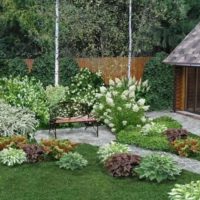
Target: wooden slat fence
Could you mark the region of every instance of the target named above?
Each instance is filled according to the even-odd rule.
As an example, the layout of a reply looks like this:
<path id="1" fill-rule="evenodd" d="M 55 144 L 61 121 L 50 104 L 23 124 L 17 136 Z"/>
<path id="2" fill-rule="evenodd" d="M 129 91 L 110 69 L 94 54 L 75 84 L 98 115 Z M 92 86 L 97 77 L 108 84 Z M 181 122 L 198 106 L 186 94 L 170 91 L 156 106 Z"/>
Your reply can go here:
<path id="1" fill-rule="evenodd" d="M 127 76 L 127 72 L 128 58 L 126 57 L 104 57 L 102 58 L 77 58 L 76 60 L 80 68 L 88 68 L 92 71 L 94 72 L 101 71 L 102 73 L 103 78 L 106 84 L 108 84 L 109 80 L 109 79 L 120 78 Z M 136 77 L 138 81 L 141 77 L 142 79 L 145 64 L 149 61 L 150 57 L 137 57 L 133 59 L 132 58 L 131 75 Z"/>

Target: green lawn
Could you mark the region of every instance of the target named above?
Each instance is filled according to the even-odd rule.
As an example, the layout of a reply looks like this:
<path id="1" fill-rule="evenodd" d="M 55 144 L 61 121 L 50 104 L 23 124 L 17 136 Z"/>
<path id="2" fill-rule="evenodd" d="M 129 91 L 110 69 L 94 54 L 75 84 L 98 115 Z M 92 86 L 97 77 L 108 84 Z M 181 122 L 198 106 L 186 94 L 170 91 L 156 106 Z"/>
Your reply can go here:
<path id="1" fill-rule="evenodd" d="M 135 178 L 125 178 L 121 179 L 112 177 L 107 174 L 99 163 L 96 157 L 96 152 L 97 148 L 89 145 L 82 145 L 77 148 L 78 153 L 79 152 L 87 158 L 89 162 L 88 166 L 82 170 L 78 171 L 68 171 L 60 169 L 55 165 L 55 162 L 48 162 L 33 164 L 27 164 L 12 168 L 4 166 L 0 166 L 0 200 L 130 200 L 167 200 L 167 194 L 175 183 L 187 183 L 191 181 L 200 179 L 200 175 L 192 174 L 194 173 L 185 172 L 179 177 L 177 181 L 171 181 L 160 184 L 149 182 Z"/>

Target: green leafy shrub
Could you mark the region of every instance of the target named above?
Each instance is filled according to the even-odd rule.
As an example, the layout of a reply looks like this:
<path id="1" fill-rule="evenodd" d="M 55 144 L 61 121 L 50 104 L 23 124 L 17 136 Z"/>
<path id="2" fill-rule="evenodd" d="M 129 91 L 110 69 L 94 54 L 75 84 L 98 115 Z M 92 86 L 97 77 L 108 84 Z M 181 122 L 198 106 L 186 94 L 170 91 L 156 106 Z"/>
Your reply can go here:
<path id="1" fill-rule="evenodd" d="M 5 149 L 0 152 L 0 161 L 1 163 L 6 165 L 9 166 L 19 165 L 25 162 L 26 162 L 26 154 L 23 150 L 19 149 L 9 148 L 7 149 Z"/>
<path id="2" fill-rule="evenodd" d="M 182 128 L 182 126 L 179 122 L 172 118 L 168 116 L 160 116 L 162 117 L 155 118 L 153 121 L 153 122 L 165 125 L 168 129 L 173 128 L 178 128 L 176 129 L 181 128 Z"/>
<path id="3" fill-rule="evenodd" d="M 36 114 L 36 117 L 38 117 L 42 123 L 47 123 L 49 119 L 49 114 L 48 105 L 45 93 L 45 91 L 41 83 L 41 82 L 36 81 L 36 79 L 32 78 L 30 79 L 26 76 L 22 78 L 19 77 L 7 79 L 8 78 L 4 78 L 0 80 L 0 97 L 4 99 L 9 103 L 12 105 L 19 107 L 28 108 Z"/>
<path id="4" fill-rule="evenodd" d="M 85 104 L 90 106 L 94 104 L 96 100 L 95 96 L 98 91 L 99 93 L 99 89 L 103 84 L 103 80 L 100 73 L 94 73 L 90 71 L 86 68 L 82 68 L 84 69 L 81 69 L 79 73 L 78 73 L 73 77 L 71 79 L 71 84 L 69 85 L 66 94 L 67 92 L 67 100 L 74 102 L 81 103 Z"/>
<path id="5" fill-rule="evenodd" d="M 38 145 L 34 144 L 26 144 L 22 146 L 21 147 L 26 154 L 27 160 L 27 161 L 31 163 L 35 163 L 42 160 L 44 156 L 44 152 L 45 153 L 42 147 Z"/>
<path id="6" fill-rule="evenodd" d="M 80 169 L 86 166 L 87 166 L 88 162 L 87 160 L 83 158 L 83 156 L 76 152 L 70 152 L 65 154 L 64 154 L 57 163 L 59 166 L 61 168 L 69 170 L 73 170 Z"/>
<path id="7" fill-rule="evenodd" d="M 140 156 L 128 154 L 126 153 L 120 153 L 122 154 L 117 154 L 113 155 L 106 160 L 105 165 L 106 168 L 110 174 L 114 177 L 124 177 L 131 176 L 133 168 L 139 165 L 141 158 Z"/>
<path id="8" fill-rule="evenodd" d="M 143 158 L 139 166 L 134 169 L 133 168 L 133 173 L 138 173 L 138 174 L 141 179 L 144 178 L 148 179 L 148 180 L 152 181 L 156 180 L 159 183 L 165 180 L 175 180 L 175 176 L 176 176 L 180 175 L 181 171 L 181 169 L 177 167 L 177 166 L 171 157 L 166 156 L 166 155 L 155 154 L 153 155 L 147 156 Z"/>
<path id="9" fill-rule="evenodd" d="M 164 125 L 159 123 L 151 122 L 152 123 L 148 123 L 143 126 L 141 130 L 141 133 L 144 135 L 149 135 L 162 134 L 166 129 L 167 131 L 167 127 Z"/>
<path id="10" fill-rule="evenodd" d="M 101 87 L 100 92 L 96 95 L 98 99 L 93 111 L 98 119 L 102 121 L 111 128 L 112 132 L 118 132 L 128 126 L 133 125 L 131 126 L 142 125 L 146 120 L 144 113 L 150 107 L 145 105 L 145 99 L 143 98 L 148 90 L 148 83 L 139 81 L 139 82 L 133 78 L 128 81 L 126 78 L 121 80 L 117 79 L 114 81 L 110 80 L 110 88 Z"/>
<path id="11" fill-rule="evenodd" d="M 53 107 L 54 106 L 60 102 L 65 101 L 66 97 L 66 91 L 65 87 L 61 86 L 57 86 L 55 87 L 51 85 L 50 85 L 46 87 L 46 92 L 45 90 L 46 94 L 48 103 L 50 107 Z"/>
<path id="12" fill-rule="evenodd" d="M 44 151 L 47 156 L 52 159 L 57 159 L 61 158 L 64 154 L 65 153 L 67 153 L 73 150 L 77 145 L 78 144 L 73 143 L 68 140 L 64 140 L 48 139 L 42 139 L 40 143 L 40 144 Z"/>
<path id="13" fill-rule="evenodd" d="M 133 144 L 140 147 L 155 150 L 163 150 L 163 151 L 171 149 L 170 148 L 169 143 L 165 135 L 163 134 L 146 135 L 142 135 L 141 132 L 141 128 L 135 128 L 131 127 L 130 129 L 128 126 L 128 128 L 124 130 L 119 132 L 116 136 L 117 137 L 117 141 L 122 143 L 129 144 Z"/>
<path id="14" fill-rule="evenodd" d="M 105 162 L 110 156 L 121 153 L 128 153 L 129 149 L 128 145 L 121 144 L 119 143 L 111 142 L 111 143 L 104 146 L 100 147 L 97 153 L 99 158 L 101 162 L 105 163 Z"/>
<path id="15" fill-rule="evenodd" d="M 147 95 L 147 102 L 150 106 L 152 110 L 154 110 L 167 109 L 172 107 L 173 97 L 173 86 L 174 82 L 173 71 L 173 67 L 169 65 L 163 63 L 163 61 L 167 56 L 167 54 L 163 52 L 159 53 L 157 53 L 149 62 L 146 66 L 145 66 L 143 79 L 149 81 L 150 89 Z"/>
<path id="16" fill-rule="evenodd" d="M 181 156 L 185 156 L 185 157 L 195 154 L 199 154 L 200 152 L 200 145 L 199 140 L 196 140 L 198 139 L 188 137 L 187 139 L 179 139 L 172 142 L 171 143 L 172 148 Z"/>
<path id="17" fill-rule="evenodd" d="M 0 135 L 3 136 L 10 136 L 16 134 L 21 134 L 23 135 L 28 134 L 32 134 L 35 132 L 36 128 L 38 125 L 38 120 L 35 119 L 35 114 L 26 108 L 18 108 L 10 105 L 2 101 L 0 101 Z"/>
<path id="18" fill-rule="evenodd" d="M 164 133 L 167 137 L 170 143 L 171 142 L 172 142 L 178 139 L 186 139 L 189 134 L 189 132 L 187 130 L 183 129 L 167 129 Z"/>
<path id="19" fill-rule="evenodd" d="M 191 183 L 182 185 L 178 184 L 176 184 L 174 188 L 173 188 L 169 194 L 169 199 L 172 200 L 199 200 L 200 198 L 200 181 L 195 181 L 197 182 L 192 181 Z"/>

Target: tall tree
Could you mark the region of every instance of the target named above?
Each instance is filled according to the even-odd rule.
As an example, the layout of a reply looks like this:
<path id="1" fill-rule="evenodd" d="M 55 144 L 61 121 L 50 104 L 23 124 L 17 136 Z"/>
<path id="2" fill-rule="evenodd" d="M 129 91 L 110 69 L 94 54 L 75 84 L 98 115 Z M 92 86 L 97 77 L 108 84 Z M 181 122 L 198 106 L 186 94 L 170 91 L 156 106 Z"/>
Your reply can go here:
<path id="1" fill-rule="evenodd" d="M 58 86 L 59 84 L 59 7 L 60 5 L 59 2 L 60 4 L 59 0 L 56 0 L 55 7 L 55 14 L 56 12 L 55 21 L 55 86 Z"/>
<path id="2" fill-rule="evenodd" d="M 129 44 L 128 59 L 128 79 L 130 79 L 131 75 L 131 68 L 132 52 L 132 0 L 129 0 Z"/>

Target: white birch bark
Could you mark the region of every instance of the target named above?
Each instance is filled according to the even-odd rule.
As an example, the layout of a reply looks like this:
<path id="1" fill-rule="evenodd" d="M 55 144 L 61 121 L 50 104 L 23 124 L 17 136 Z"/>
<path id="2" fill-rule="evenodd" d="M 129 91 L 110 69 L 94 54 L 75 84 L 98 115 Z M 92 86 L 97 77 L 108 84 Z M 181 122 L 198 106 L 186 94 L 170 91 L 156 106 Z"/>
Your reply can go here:
<path id="1" fill-rule="evenodd" d="M 132 0 L 129 0 L 129 43 L 128 58 L 128 79 L 132 78 L 131 77 L 131 68 L 132 52 Z"/>
<path id="2" fill-rule="evenodd" d="M 58 86 L 59 84 L 59 0 L 56 0 L 55 11 L 56 11 L 55 26 L 55 86 Z"/>

